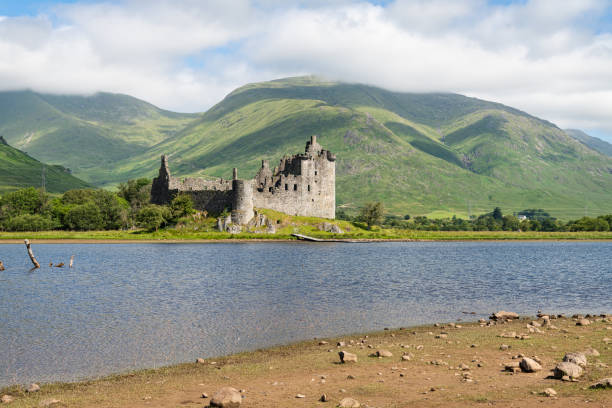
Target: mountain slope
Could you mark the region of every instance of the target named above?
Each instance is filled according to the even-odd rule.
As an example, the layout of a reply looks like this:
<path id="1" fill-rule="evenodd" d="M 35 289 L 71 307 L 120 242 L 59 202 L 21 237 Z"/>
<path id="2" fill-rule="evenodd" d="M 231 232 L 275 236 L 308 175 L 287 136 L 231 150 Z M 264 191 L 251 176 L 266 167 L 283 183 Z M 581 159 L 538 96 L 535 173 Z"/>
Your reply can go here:
<path id="1" fill-rule="evenodd" d="M 63 165 L 70 168 L 83 179 L 95 183 L 103 183 L 113 163 L 139 153 L 171 136 L 198 116 L 190 114 L 179 114 L 162 110 L 146 102 L 124 95 L 102 93 L 90 96 L 69 96 L 47 95 L 26 91 L 18 92 L 0 92 L 0 132 L 10 144 L 45 162 Z"/>
<path id="2" fill-rule="evenodd" d="M 55 165 L 46 165 L 36 160 L 24 153 L 7 145 L 5 141 L 0 135 L 0 193 L 3 193 L 31 186 L 40 187 L 42 183 L 42 177 L 44 171 L 46 190 L 53 193 L 60 193 L 72 189 L 83 188 L 90 187 L 87 183 L 71 175 L 69 171 L 61 166 Z"/>
<path id="3" fill-rule="evenodd" d="M 369 86 L 324 82 L 310 76 L 248 85 L 238 89 L 176 135 L 152 147 L 145 153 L 120 162 L 113 178 L 155 175 L 161 153 L 169 153 L 171 170 L 178 175 L 209 175 L 229 178 L 232 166 L 237 166 L 242 177 L 252 177 L 263 158 L 275 162 L 283 155 L 301 151 L 306 140 L 311 134 L 317 134 L 322 145 L 337 154 L 337 196 L 339 207 L 355 208 L 370 200 L 381 200 L 391 212 L 398 214 L 461 214 L 488 211 L 497 204 L 506 210 L 516 211 L 530 207 L 546 208 L 559 217 L 574 217 L 589 213 L 609 212 L 612 199 L 612 160 L 578 142 L 550 123 L 504 105 L 453 94 L 416 94 L 396 93 Z"/>
<path id="4" fill-rule="evenodd" d="M 24 92 L 8 99 L 9 93 L 0 93 L 0 131 L 9 135 L 35 157 L 49 157 L 74 169 L 76 174 L 101 186 L 111 186 L 131 178 L 156 176 L 161 154 L 169 154 L 171 171 L 178 176 L 230 177 L 232 167 L 238 167 L 241 178 L 253 177 L 263 158 L 275 163 L 284 155 L 302 151 L 306 140 L 315 133 L 324 147 L 337 154 L 337 204 L 353 212 L 366 201 L 383 201 L 389 212 L 401 215 L 466 215 L 486 212 L 498 205 L 508 212 L 541 207 L 560 218 L 575 218 L 587 214 L 610 213 L 612 198 L 612 159 L 578 141 L 551 123 L 504 105 L 455 94 L 434 93 L 428 94 L 399 93 L 365 85 L 330 82 L 311 77 L 300 77 L 246 85 L 237 89 L 203 115 L 173 114 L 124 95 L 99 94 L 91 97 L 69 97 L 42 95 Z"/>
<path id="5" fill-rule="evenodd" d="M 605 141 L 596 137 L 591 136 L 580 130 L 572 129 L 566 129 L 565 132 L 571 136 L 588 147 L 601 153 L 602 154 L 612 157 L 612 144 Z"/>

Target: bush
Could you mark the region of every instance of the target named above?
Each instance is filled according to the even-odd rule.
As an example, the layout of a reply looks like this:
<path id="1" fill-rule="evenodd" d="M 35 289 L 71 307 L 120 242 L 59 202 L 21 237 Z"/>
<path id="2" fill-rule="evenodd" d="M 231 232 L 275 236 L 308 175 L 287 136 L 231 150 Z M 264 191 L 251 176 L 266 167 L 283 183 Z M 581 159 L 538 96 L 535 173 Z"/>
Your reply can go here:
<path id="1" fill-rule="evenodd" d="M 187 215 L 194 213 L 192 197 L 187 194 L 179 194 L 171 201 L 170 208 L 172 219 L 174 222 L 180 218 Z"/>
<path id="2" fill-rule="evenodd" d="M 375 203 L 368 203 L 361 209 L 359 217 L 361 221 L 365 222 L 370 229 L 372 225 L 377 225 L 381 223 L 383 219 L 384 208 L 382 202 L 377 202 Z"/>
<path id="3" fill-rule="evenodd" d="M 39 214 L 22 214 L 11 218 L 4 222 L 3 227 L 4 231 L 13 231 L 17 232 L 26 231 L 30 232 L 33 231 L 46 231 L 55 229 L 59 226 L 57 222 L 49 218 Z"/>
<path id="4" fill-rule="evenodd" d="M 13 217 L 18 215 L 42 213 L 47 210 L 48 198 L 47 194 L 32 187 L 23 189 L 4 195 L 0 201 L 0 212 L 4 218 Z"/>
<path id="5" fill-rule="evenodd" d="M 147 205 L 150 201 L 151 187 L 151 180 L 146 178 L 142 178 L 138 179 L 134 179 L 130 180 L 126 183 L 120 183 L 117 195 L 127 201 L 131 207 L 137 210 Z"/>
<path id="6" fill-rule="evenodd" d="M 573 222 L 569 226 L 570 231 L 610 231 L 610 226 L 605 217 L 599 217 L 595 218 L 587 217 L 583 217 Z"/>
<path id="7" fill-rule="evenodd" d="M 102 230 L 105 224 L 103 215 L 97 205 L 92 202 L 88 202 L 84 204 L 75 206 L 70 209 L 65 216 L 64 223 L 67 228 L 71 230 L 79 230 L 83 231 L 88 230 Z"/>
<path id="8" fill-rule="evenodd" d="M 110 230 L 119 229 L 127 225 L 127 211 L 128 205 L 126 201 L 120 198 L 114 193 L 104 190 L 79 189 L 67 191 L 59 200 L 54 200 L 53 205 L 53 213 L 66 229 L 76 230 Z M 75 218 L 79 212 L 84 212 L 87 216 L 86 220 L 80 221 Z M 97 213 L 93 211 L 92 206 L 97 208 Z M 69 216 L 70 212 L 74 214 Z M 88 206 L 84 208 L 81 206 Z"/>
<path id="9" fill-rule="evenodd" d="M 136 219 L 137 225 L 150 231 L 157 230 L 161 227 L 166 225 L 171 217 L 171 212 L 168 207 L 165 207 L 151 204 L 144 207 L 136 213 Z"/>

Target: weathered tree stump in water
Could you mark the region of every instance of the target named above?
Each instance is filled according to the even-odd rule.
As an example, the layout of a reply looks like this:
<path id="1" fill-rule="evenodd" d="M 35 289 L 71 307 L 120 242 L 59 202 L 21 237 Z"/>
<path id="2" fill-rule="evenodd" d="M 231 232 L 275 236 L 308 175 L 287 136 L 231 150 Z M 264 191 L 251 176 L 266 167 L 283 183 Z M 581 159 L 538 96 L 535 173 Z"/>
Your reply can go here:
<path id="1" fill-rule="evenodd" d="M 40 268 L 40 265 L 36 259 L 32 251 L 30 243 L 28 239 L 26 239 L 24 240 L 27 250 L 28 254 L 34 266 L 34 268 Z"/>
<path id="2" fill-rule="evenodd" d="M 53 266 L 56 267 L 60 268 L 64 267 L 64 263 L 63 262 L 60 262 L 60 263 Z"/>
<path id="3" fill-rule="evenodd" d="M 70 258 L 69 265 L 70 269 L 71 268 L 73 267 L 74 257 L 75 257 L 73 254 Z"/>
<path id="4" fill-rule="evenodd" d="M 5 269 L 5 268 L 2 261 L 0 261 L 0 271 L 4 271 Z"/>

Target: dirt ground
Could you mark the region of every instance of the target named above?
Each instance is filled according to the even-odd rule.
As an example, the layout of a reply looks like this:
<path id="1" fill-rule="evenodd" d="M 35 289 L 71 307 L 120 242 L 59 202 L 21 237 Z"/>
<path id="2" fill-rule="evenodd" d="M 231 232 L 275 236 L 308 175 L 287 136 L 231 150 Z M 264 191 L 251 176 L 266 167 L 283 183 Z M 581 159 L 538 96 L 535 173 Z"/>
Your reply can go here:
<path id="1" fill-rule="evenodd" d="M 125 374 L 87 382 L 42 385 L 39 392 L 28 394 L 17 386 L 4 389 L 0 395 L 11 394 L 16 399 L 6 407 L 186 407 L 207 407 L 212 395 L 223 386 L 230 386 L 240 390 L 243 396 L 241 407 L 336 407 L 342 398 L 351 397 L 359 401 L 362 407 L 584 407 L 612 407 L 612 389 L 589 389 L 590 384 L 612 375 L 612 317 L 599 317 L 589 317 L 589 326 L 576 326 L 576 319 L 566 318 L 552 319 L 553 329 L 541 327 L 530 333 L 528 324 L 535 319 L 526 319 L 488 326 L 472 323 L 442 324 L 325 339 L 329 344 L 320 344 L 320 339 L 279 347 L 158 369 Z M 589 365 L 576 383 L 550 378 L 551 371 L 567 352 L 582 351 L 591 346 L 601 355 L 588 357 Z M 519 354 L 538 359 L 544 369 L 534 373 L 510 372 L 503 370 L 507 363 L 520 361 Z M 357 355 L 358 362 L 341 364 L 338 354 L 341 349 Z M 390 351 L 393 356 L 380 358 L 369 356 L 381 349 Z M 557 396 L 549 397 L 542 394 L 545 388 L 555 389 Z M 525 334 L 530 338 L 499 337 L 510 333 Z M 330 402 L 318 402 L 322 394 L 326 394 Z M 401 360 L 404 353 L 411 355 L 410 361 Z M 44 405 L 54 398 L 60 403 Z M 500 349 L 501 344 L 509 346 L 507 350 Z M 346 346 L 337 346 L 337 342 L 345 342 Z M 300 393 L 305 398 L 295 398 Z"/>

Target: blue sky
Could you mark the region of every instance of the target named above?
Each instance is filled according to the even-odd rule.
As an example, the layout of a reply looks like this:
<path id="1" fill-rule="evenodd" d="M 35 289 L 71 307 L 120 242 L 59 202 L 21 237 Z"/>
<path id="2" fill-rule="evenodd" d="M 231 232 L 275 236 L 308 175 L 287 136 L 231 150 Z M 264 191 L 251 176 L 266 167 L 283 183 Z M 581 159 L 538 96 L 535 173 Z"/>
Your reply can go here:
<path id="1" fill-rule="evenodd" d="M 101 91 L 128 93 L 170 110 L 203 112 L 235 88 L 246 83 L 309 73 L 352 82 L 367 83 L 398 91 L 417 92 L 442 91 L 461 93 L 510 105 L 556 123 L 563 128 L 579 128 L 612 142 L 612 0 L 398 0 L 390 1 L 326 0 L 165 0 L 59 1 L 39 0 L 14 1 L 0 0 L 0 53 L 9 64 L 0 64 L 0 90 L 28 88 L 43 92 L 86 94 Z"/>

